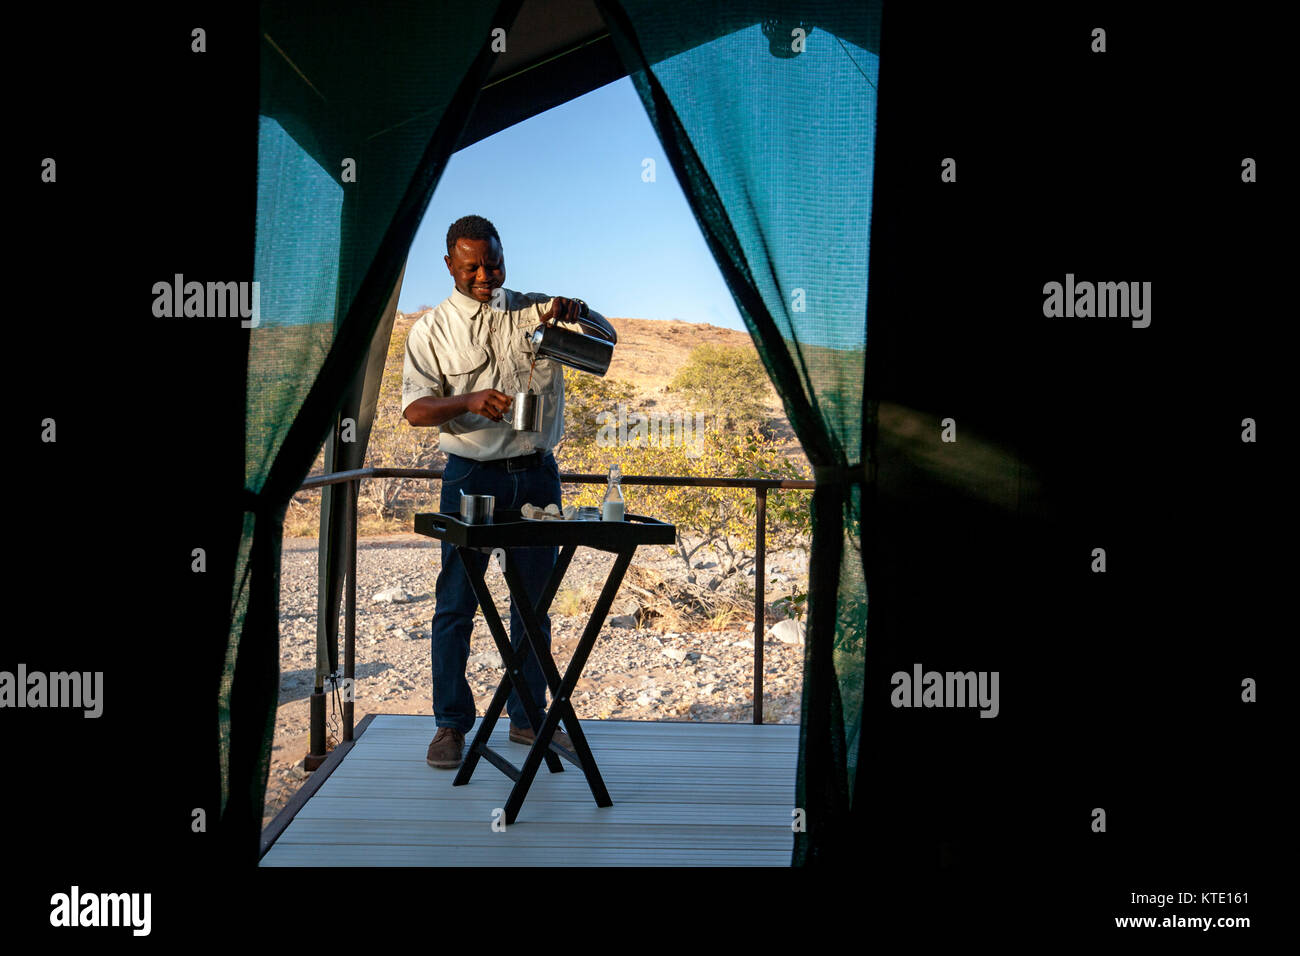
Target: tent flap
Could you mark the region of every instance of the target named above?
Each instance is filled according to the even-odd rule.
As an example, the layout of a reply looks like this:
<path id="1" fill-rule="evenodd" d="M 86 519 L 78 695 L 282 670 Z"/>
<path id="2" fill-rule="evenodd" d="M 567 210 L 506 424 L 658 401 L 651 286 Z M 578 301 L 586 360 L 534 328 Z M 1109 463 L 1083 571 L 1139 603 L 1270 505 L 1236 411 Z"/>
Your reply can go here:
<path id="1" fill-rule="evenodd" d="M 793 18 L 778 5 L 754 0 L 719 0 L 691 4 L 689 14 L 648 0 L 597 0 L 616 44 L 707 241 L 811 462 L 822 476 L 813 497 L 813 538 L 797 793 L 807 829 L 795 832 L 793 863 L 830 863 L 841 850 L 851 807 L 864 679 L 867 594 L 860 556 L 862 484 L 868 479 L 863 438 L 868 256 L 875 144 L 880 4 L 827 2 L 807 4 Z"/>

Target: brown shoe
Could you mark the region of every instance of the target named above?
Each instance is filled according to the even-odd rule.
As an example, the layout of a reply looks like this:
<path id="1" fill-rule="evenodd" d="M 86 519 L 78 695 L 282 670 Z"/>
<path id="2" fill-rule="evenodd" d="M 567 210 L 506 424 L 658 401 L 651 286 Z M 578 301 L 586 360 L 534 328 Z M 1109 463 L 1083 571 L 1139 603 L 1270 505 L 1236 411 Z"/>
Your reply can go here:
<path id="1" fill-rule="evenodd" d="M 427 763 L 432 767 L 444 769 L 453 769 L 459 767 L 462 762 L 462 752 L 465 735 L 457 729 L 446 727 L 440 727 L 437 732 L 427 751 Z"/>
<path id="2" fill-rule="evenodd" d="M 519 728 L 511 725 L 508 739 L 512 742 L 519 743 L 531 746 L 536 739 L 536 735 L 531 727 Z M 571 753 L 575 753 L 570 738 L 564 733 L 557 729 L 551 738 L 554 743 Z"/>

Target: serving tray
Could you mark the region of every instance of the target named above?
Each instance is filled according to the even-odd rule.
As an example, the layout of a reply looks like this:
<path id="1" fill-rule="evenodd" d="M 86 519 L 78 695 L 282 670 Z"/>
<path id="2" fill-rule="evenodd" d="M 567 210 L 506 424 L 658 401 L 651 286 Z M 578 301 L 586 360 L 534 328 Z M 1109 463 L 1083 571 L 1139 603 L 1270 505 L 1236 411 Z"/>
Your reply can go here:
<path id="1" fill-rule="evenodd" d="M 676 536 L 675 526 L 647 516 L 627 514 L 624 521 L 614 522 L 587 520 L 525 520 L 518 510 L 497 510 L 490 524 L 466 524 L 457 513 L 416 513 L 413 528 L 418 533 L 464 547 L 479 548 L 576 545 L 611 551 L 644 544 L 673 544 Z"/>

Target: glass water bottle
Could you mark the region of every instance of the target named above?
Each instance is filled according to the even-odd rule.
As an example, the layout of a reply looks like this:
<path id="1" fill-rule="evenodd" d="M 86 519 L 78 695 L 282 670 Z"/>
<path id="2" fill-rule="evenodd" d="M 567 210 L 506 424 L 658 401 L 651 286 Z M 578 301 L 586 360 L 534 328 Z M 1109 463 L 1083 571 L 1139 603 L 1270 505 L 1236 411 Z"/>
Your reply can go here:
<path id="1" fill-rule="evenodd" d="M 621 487 L 621 473 L 619 464 L 610 465 L 607 490 L 602 503 L 601 512 L 603 521 L 623 521 L 625 514 L 625 502 Z"/>

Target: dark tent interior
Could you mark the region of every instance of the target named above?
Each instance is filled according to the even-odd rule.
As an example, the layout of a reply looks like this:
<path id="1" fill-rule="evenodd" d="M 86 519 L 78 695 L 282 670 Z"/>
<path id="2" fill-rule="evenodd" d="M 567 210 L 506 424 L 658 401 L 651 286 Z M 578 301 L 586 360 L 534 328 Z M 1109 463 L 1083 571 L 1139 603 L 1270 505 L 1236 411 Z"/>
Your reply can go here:
<path id="1" fill-rule="evenodd" d="M 1277 469 L 1267 445 L 1242 442 L 1243 418 L 1277 430 L 1281 314 L 1273 308 L 1276 199 L 1265 182 L 1242 189 L 1241 159 L 1271 150 L 1269 56 L 1255 55 L 1259 26 L 1225 16 L 1206 55 L 1204 25 L 1113 8 L 1032 13 L 851 3 L 510 1 L 467 6 L 262 3 L 260 10 L 211 14 L 211 56 L 196 70 L 184 45 L 192 17 L 164 10 L 138 34 L 104 23 L 138 70 L 33 113 L 29 123 L 62 159 L 58 198 L 41 195 L 32 248 L 68 248 L 67 224 L 95 211 L 85 242 L 84 292 L 53 375 L 21 390 L 25 416 L 59 420 L 59 443 L 39 448 L 42 502 L 72 502 L 54 534 L 46 506 L 18 510 L 19 538 L 33 549 L 18 582 L 23 594 L 50 595 L 51 570 L 82 561 L 97 570 L 81 591 L 50 596 L 88 609 L 63 648 L 33 640 L 27 666 L 106 671 L 113 708 L 102 722 L 13 715 L 14 760 L 40 779 L 73 781 L 40 800 L 63 822 L 91 817 L 97 854 L 161 893 L 157 873 L 255 865 L 268 734 L 278 679 L 275 594 L 282 509 L 325 442 L 327 471 L 359 467 L 365 448 L 335 442 L 334 424 L 352 415 L 368 430 L 400 285 L 410 239 L 450 154 L 538 113 L 631 74 L 819 479 L 813 511 L 822 577 L 813 592 L 798 787 L 819 823 L 792 841 L 792 863 L 917 884 L 934 878 L 1004 912 L 1008 896 L 1096 919 L 1131 889 L 1178 880 L 1177 890 L 1249 883 L 1271 837 L 1269 704 L 1242 706 L 1241 681 L 1269 670 L 1279 568 L 1259 535 L 1273 524 Z M 802 21 L 880 56 L 870 214 L 869 298 L 856 363 L 803 368 L 808 329 L 774 307 L 702 125 L 691 125 L 695 91 L 669 67 L 767 19 Z M 258 380 L 257 334 L 202 321 L 133 320 L 155 279 L 254 275 L 258 223 L 258 121 L 271 103 L 280 127 L 326 170 L 343 154 L 401 174 L 366 180 L 344 201 L 330 341 L 291 400 L 249 411 Z M 915 666 L 999 671 L 1003 695 L 998 719 L 893 705 L 891 675 Z M 1067 275 L 1152 283 L 1152 324 L 1044 317 L 1044 284 Z M 831 648 L 849 613 L 866 617 L 857 708 L 844 709 Z M 87 832 L 73 824 L 19 836 L 16 853 L 84 860 Z M 774 124 L 838 114 L 832 90 L 823 102 L 770 104 Z M 340 502 L 326 497 L 322 557 L 347 546 Z M 508 52 L 449 43 L 455 30 L 480 39 L 496 23 L 511 25 Z M 53 355 L 48 324 L 19 328 L 18 354 Z M 323 561 L 321 602 L 338 606 L 343 566 Z M 833 274 L 840 223 L 819 220 L 829 239 L 811 255 Z M 1112 50 L 1100 61 L 1085 40 L 1095 18 L 1107 19 Z M 826 156 L 825 181 L 853 183 L 853 156 Z M 1208 57 L 1209 89 L 1177 68 Z M 942 158 L 958 157 L 957 183 L 940 180 Z M 52 266 L 36 278 L 54 289 L 69 284 Z M 31 891 L 68 885 L 70 865 Z M 1098 806 L 1112 822 L 1104 835 L 1088 826 Z M 229 702 L 229 728 L 218 730 L 217 697 Z M 251 488 L 246 449 L 263 451 Z M 80 159 L 94 133 L 98 170 Z M 1106 549 L 1107 572 L 1094 573 L 1094 548 Z M 280 429 L 261 442 L 257 414 Z M 192 830 L 195 808 L 206 808 L 206 831 Z M 760 103 L 736 111 L 758 124 Z"/>

